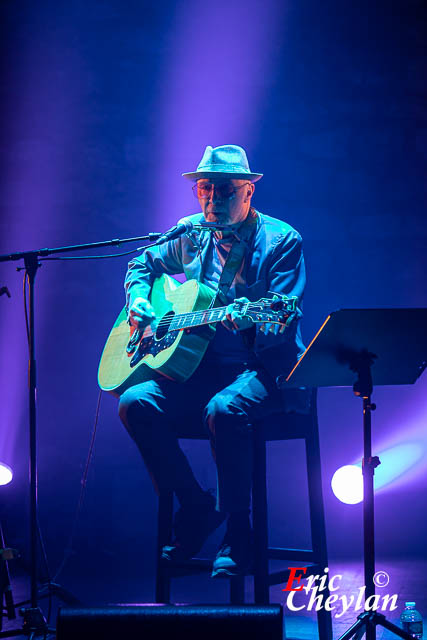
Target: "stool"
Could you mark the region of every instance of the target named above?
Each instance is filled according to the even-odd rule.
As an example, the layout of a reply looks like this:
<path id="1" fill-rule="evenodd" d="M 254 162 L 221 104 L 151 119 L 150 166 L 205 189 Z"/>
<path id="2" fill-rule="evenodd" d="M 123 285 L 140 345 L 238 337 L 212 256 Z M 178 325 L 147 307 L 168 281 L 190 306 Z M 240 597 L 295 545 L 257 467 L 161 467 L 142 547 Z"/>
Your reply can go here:
<path id="1" fill-rule="evenodd" d="M 252 517 L 254 537 L 254 599 L 256 604 L 269 604 L 269 586 L 287 582 L 291 571 L 287 569 L 270 573 L 269 566 L 269 559 L 297 562 L 301 566 L 308 567 L 304 577 L 317 574 L 323 574 L 324 568 L 328 566 L 322 484 L 316 396 L 316 389 L 311 393 L 311 406 L 309 414 L 285 413 L 271 416 L 266 420 L 254 424 L 254 456 L 252 494 Z M 268 518 L 266 462 L 266 443 L 270 441 L 285 441 L 291 439 L 304 439 L 305 443 L 312 549 L 299 549 L 268 547 Z M 161 548 L 171 541 L 173 518 L 173 493 L 169 492 L 159 495 L 156 582 L 156 602 L 169 603 L 171 578 L 211 571 L 212 560 L 196 558 L 172 567 L 165 566 L 161 561 Z M 332 626 L 331 613 L 323 608 L 317 612 L 319 640 L 332 640 Z M 235 604 L 244 603 L 245 576 L 230 577 L 230 603 Z M 183 432 L 179 438 L 208 439 L 207 435 L 194 436 Z M 329 594 L 327 587 L 322 593 L 325 601 Z"/>

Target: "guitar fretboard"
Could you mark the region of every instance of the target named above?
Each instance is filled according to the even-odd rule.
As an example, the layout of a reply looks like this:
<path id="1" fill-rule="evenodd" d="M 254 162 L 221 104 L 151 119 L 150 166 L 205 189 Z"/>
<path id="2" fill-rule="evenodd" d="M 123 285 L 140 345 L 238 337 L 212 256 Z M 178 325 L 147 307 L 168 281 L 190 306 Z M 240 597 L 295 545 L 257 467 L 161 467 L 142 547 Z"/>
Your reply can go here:
<path id="1" fill-rule="evenodd" d="M 226 307 L 216 308 L 175 315 L 172 320 L 169 327 L 169 331 L 177 330 L 214 323 L 222 321 L 226 314 Z"/>

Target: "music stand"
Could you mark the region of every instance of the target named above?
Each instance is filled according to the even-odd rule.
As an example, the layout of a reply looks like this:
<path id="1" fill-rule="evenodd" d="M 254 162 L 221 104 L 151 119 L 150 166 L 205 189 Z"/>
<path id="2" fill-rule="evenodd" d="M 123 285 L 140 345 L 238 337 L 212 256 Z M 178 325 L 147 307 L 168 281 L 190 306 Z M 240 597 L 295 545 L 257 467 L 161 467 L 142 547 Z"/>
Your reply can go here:
<path id="1" fill-rule="evenodd" d="M 285 388 L 292 387 L 337 387 L 352 386 L 355 394 L 363 399 L 363 430 L 364 454 L 362 463 L 363 487 L 364 572 L 366 591 L 366 599 L 375 595 L 375 585 L 373 580 L 375 572 L 374 505 L 374 488 L 373 484 L 374 470 L 380 463 L 378 456 L 372 456 L 371 443 L 371 413 L 377 406 L 370 401 L 374 385 L 398 385 L 415 383 L 427 366 L 427 308 L 414 309 L 344 309 L 333 312 L 328 316 L 304 353 L 281 386 Z M 381 625 L 405 640 L 413 640 L 411 635 L 388 621 L 385 616 L 375 611 L 366 611 L 357 617 L 356 622 L 338 640 L 348 640 L 353 637 L 360 638 L 366 631 L 366 640 L 375 640 L 376 626 Z"/>

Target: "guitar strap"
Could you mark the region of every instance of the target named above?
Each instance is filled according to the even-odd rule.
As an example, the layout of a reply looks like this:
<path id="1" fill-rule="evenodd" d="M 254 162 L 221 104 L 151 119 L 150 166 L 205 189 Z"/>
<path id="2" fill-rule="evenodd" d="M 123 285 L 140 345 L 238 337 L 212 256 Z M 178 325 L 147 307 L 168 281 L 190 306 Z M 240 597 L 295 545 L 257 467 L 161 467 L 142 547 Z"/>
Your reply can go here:
<path id="1" fill-rule="evenodd" d="M 248 216 L 235 234 L 232 245 L 227 257 L 219 280 L 216 294 L 211 303 L 210 307 L 227 304 L 226 295 L 238 271 L 242 261 L 251 236 L 257 224 L 258 215 L 255 209 L 251 207 Z"/>

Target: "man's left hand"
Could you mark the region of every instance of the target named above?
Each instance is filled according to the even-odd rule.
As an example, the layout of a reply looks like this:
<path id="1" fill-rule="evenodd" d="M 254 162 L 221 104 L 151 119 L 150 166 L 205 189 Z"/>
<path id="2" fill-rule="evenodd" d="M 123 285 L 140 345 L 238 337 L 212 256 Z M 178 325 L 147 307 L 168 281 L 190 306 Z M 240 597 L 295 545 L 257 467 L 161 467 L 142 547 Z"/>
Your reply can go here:
<path id="1" fill-rule="evenodd" d="M 236 330 L 241 331 L 250 328 L 253 324 L 253 320 L 249 317 L 244 315 L 241 311 L 234 303 L 238 303 L 245 304 L 249 302 L 249 299 L 242 297 L 243 298 L 236 299 L 235 302 L 227 306 L 226 311 L 226 319 L 223 320 L 222 323 L 227 329 L 232 330 Z"/>

